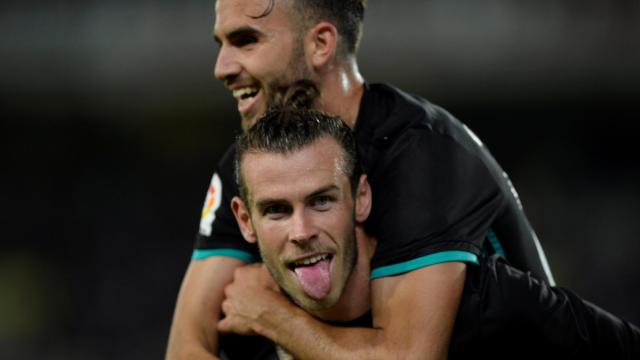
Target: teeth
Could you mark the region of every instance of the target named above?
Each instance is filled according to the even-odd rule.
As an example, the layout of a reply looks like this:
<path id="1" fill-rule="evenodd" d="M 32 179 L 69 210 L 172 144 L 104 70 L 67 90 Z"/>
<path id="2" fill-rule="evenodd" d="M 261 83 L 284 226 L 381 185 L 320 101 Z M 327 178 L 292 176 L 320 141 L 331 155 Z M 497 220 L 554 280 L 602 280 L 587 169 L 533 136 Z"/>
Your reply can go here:
<path id="1" fill-rule="evenodd" d="M 233 97 L 239 100 L 247 96 L 249 96 L 253 94 L 258 92 L 258 89 L 254 87 L 245 87 L 243 88 L 237 89 L 233 91 Z"/>
<path id="2" fill-rule="evenodd" d="M 300 266 L 305 265 L 311 265 L 323 260 L 327 259 L 330 256 L 327 254 L 323 254 L 325 255 L 314 256 L 316 257 L 309 258 L 296 262 L 295 261 L 295 265 Z"/>

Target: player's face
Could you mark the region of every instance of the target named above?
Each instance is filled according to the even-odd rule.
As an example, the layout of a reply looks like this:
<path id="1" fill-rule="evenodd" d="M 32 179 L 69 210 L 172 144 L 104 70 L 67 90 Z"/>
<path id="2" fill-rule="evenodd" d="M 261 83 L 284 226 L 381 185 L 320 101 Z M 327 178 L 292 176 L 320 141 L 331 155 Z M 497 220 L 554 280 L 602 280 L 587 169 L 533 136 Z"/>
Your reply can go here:
<path id="1" fill-rule="evenodd" d="M 275 1 L 273 10 L 267 15 L 256 19 L 252 18 L 261 15 L 269 5 L 269 0 L 218 0 L 216 4 L 216 20 L 214 28 L 214 36 L 220 47 L 215 68 L 215 75 L 232 93 L 237 102 L 237 107 L 241 117 L 243 130 L 249 129 L 267 108 L 267 101 L 275 88 L 285 86 L 296 80 L 308 77 L 309 72 L 305 62 L 302 41 L 302 34 L 296 34 L 297 27 L 290 21 L 292 16 L 289 1 Z"/>
<path id="2" fill-rule="evenodd" d="M 299 151 L 286 155 L 266 153 L 245 155 L 242 165 L 243 177 L 249 193 L 250 218 L 255 232 L 263 261 L 280 287 L 300 306 L 308 310 L 321 310 L 330 308 L 338 302 L 353 270 L 357 256 L 354 226 L 354 202 L 348 178 L 343 172 L 342 149 L 333 139 L 323 138 Z"/>

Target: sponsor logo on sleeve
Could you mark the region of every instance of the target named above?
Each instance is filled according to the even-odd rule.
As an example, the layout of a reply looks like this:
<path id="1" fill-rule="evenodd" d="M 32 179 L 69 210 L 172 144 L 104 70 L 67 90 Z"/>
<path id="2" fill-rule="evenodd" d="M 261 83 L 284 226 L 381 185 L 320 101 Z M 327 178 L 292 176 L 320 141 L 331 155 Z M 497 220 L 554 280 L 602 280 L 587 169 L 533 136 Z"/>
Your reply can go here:
<path id="1" fill-rule="evenodd" d="M 212 224 L 215 219 L 215 214 L 218 208 L 220 207 L 222 198 L 222 185 L 219 177 L 217 173 L 214 173 L 209 187 L 207 193 L 201 216 L 201 219 L 199 229 L 200 234 L 206 236 L 211 236 Z"/>

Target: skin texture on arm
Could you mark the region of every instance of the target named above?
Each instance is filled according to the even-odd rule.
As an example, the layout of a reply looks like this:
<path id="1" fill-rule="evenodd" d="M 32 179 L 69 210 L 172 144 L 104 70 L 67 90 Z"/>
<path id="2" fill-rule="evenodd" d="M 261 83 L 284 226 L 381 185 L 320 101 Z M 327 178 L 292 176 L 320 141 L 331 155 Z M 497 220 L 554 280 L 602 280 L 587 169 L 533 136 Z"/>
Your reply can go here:
<path id="1" fill-rule="evenodd" d="M 257 333 L 270 339 L 289 351 L 294 357 L 305 360 L 314 359 L 446 359 L 449 343 L 464 284 L 466 264 L 457 262 L 433 265 L 398 276 L 372 280 L 372 306 L 373 328 L 345 328 L 328 325 L 287 301 L 284 297 L 264 286 L 248 286 L 235 283 L 226 289 L 227 298 L 222 305 L 227 317 L 217 325 L 219 330 L 243 333 Z M 260 307 L 250 303 L 260 301 Z"/>
<path id="2" fill-rule="evenodd" d="M 166 359 L 218 359 L 218 336 L 216 325 L 221 316 L 221 304 L 223 300 L 223 288 L 233 280 L 233 273 L 235 269 L 245 264 L 242 260 L 226 257 L 211 257 L 203 260 L 192 260 L 186 273 L 178 296 L 167 348 Z"/>

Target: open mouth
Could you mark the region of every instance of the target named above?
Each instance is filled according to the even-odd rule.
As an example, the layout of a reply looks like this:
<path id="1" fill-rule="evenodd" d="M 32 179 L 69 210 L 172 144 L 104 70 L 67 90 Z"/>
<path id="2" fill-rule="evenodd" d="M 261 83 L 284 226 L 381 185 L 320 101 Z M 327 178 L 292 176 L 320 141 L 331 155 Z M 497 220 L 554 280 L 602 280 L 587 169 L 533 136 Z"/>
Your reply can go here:
<path id="1" fill-rule="evenodd" d="M 331 267 L 333 255 L 329 254 L 323 254 L 291 262 L 288 266 L 294 273 L 299 283 L 307 295 L 315 299 L 322 299 L 326 297 L 331 290 Z"/>
<path id="2" fill-rule="evenodd" d="M 261 92 L 261 88 L 256 86 L 247 86 L 233 90 L 233 97 L 237 100 L 238 104 L 238 111 L 243 117 L 250 116 L 255 113 L 258 109 L 256 104 L 259 103 L 259 100 Z"/>
<path id="3" fill-rule="evenodd" d="M 253 98 L 258 94 L 259 90 L 259 88 L 253 87 L 245 87 L 233 91 L 233 96 L 239 101 L 246 100 L 252 98 Z"/>
<path id="4" fill-rule="evenodd" d="M 330 254 L 324 254 L 316 256 L 309 258 L 307 258 L 292 262 L 289 264 L 289 268 L 294 272 L 296 268 L 301 267 L 305 267 L 312 266 L 316 264 L 321 261 L 327 260 L 331 260 L 333 256 Z"/>

